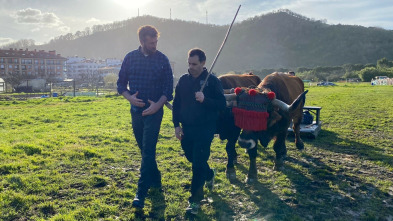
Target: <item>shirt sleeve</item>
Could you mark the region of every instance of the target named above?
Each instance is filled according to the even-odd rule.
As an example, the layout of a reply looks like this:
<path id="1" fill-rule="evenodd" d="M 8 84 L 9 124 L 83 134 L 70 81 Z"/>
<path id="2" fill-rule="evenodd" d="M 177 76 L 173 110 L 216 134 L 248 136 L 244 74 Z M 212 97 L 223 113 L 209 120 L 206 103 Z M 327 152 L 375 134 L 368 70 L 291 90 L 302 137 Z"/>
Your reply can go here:
<path id="1" fill-rule="evenodd" d="M 124 59 L 120 70 L 119 72 L 117 84 L 117 90 L 119 94 L 121 94 L 125 91 L 128 91 L 127 87 L 128 81 L 127 71 L 129 68 L 129 55 L 127 55 Z"/>
<path id="2" fill-rule="evenodd" d="M 165 95 L 167 99 L 167 101 L 171 101 L 173 98 L 173 73 L 170 64 L 169 60 L 166 56 L 165 58 L 164 71 L 164 80 L 163 95 Z"/>
<path id="3" fill-rule="evenodd" d="M 180 86 L 181 78 L 180 78 L 176 86 L 175 91 L 175 96 L 173 102 L 172 116 L 172 120 L 174 125 L 174 127 L 176 127 L 180 126 L 180 119 L 181 105 Z"/>

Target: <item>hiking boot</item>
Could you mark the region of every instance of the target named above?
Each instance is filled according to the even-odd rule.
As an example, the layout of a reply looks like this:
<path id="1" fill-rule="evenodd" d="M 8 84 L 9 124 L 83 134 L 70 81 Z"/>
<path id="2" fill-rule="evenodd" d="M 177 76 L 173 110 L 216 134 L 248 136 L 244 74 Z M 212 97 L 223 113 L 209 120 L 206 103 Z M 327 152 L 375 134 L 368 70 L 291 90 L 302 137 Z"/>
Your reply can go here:
<path id="1" fill-rule="evenodd" d="M 139 197 L 138 194 L 137 194 L 134 199 L 132 203 L 132 206 L 136 208 L 143 209 L 144 207 L 144 200 L 146 200 L 142 197 Z"/>
<path id="2" fill-rule="evenodd" d="M 205 181 L 205 185 L 210 191 L 213 190 L 214 185 L 214 181 L 216 174 L 216 169 L 213 168 L 212 171 L 213 169 L 213 177 L 209 180 Z"/>
<path id="3" fill-rule="evenodd" d="M 190 203 L 189 201 L 189 205 L 186 209 L 186 213 L 190 214 L 197 215 L 200 207 L 199 203 L 193 203 L 195 202 Z"/>

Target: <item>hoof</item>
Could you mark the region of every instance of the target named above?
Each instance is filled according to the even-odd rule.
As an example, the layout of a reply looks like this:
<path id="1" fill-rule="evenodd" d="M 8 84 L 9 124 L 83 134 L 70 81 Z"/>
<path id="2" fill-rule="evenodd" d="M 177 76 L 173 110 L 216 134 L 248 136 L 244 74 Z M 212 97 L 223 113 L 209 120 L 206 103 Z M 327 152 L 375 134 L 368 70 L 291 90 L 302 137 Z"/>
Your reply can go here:
<path id="1" fill-rule="evenodd" d="M 282 157 L 281 159 L 275 160 L 275 162 L 273 170 L 278 171 L 282 171 L 284 168 L 284 161 Z"/>
<path id="2" fill-rule="evenodd" d="M 227 168 L 226 171 L 226 175 L 227 179 L 231 180 L 235 180 L 236 178 L 236 172 L 235 168 L 231 167 L 232 168 Z"/>
<path id="3" fill-rule="evenodd" d="M 297 141 L 296 146 L 298 150 L 303 150 L 304 148 L 304 143 L 302 142 L 298 142 Z"/>

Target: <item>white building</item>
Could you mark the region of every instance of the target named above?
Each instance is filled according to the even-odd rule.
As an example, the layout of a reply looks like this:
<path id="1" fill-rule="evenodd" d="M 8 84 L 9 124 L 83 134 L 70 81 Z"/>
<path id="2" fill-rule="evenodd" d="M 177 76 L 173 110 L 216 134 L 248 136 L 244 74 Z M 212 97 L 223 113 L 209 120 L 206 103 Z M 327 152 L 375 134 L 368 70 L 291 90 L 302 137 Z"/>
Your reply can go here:
<path id="1" fill-rule="evenodd" d="M 1 77 L 0 79 L 0 93 L 1 93 L 5 92 L 6 88 L 5 90 L 5 82 Z"/>
<path id="2" fill-rule="evenodd" d="M 117 66 L 121 66 L 122 62 L 122 60 L 114 58 L 107 58 L 106 61 L 106 65 L 110 67 Z"/>
<path id="3" fill-rule="evenodd" d="M 68 57 L 66 62 L 67 78 L 72 79 L 74 79 L 79 82 L 90 83 L 95 82 L 100 78 L 99 69 L 106 66 L 106 62 L 99 60 L 80 58 L 76 56 L 77 57 Z"/>

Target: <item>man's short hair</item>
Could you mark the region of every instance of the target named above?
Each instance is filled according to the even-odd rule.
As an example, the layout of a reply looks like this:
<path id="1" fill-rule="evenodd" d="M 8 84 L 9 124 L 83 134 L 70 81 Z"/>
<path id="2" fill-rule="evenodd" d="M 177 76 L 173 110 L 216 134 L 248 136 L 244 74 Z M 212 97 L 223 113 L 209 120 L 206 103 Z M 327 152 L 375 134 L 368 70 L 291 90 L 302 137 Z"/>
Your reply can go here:
<path id="1" fill-rule="evenodd" d="M 140 42 L 141 41 L 144 41 L 146 38 L 146 36 L 153 37 L 151 38 L 157 37 L 157 39 L 160 35 L 160 34 L 157 29 L 153 26 L 149 25 L 145 25 L 140 27 L 137 32 L 139 37 Z"/>
<path id="2" fill-rule="evenodd" d="M 193 56 L 197 55 L 199 59 L 199 62 L 203 62 L 206 61 L 206 56 L 204 51 L 198 48 L 194 48 L 190 50 L 189 49 L 188 55 L 189 57 L 193 57 Z"/>

